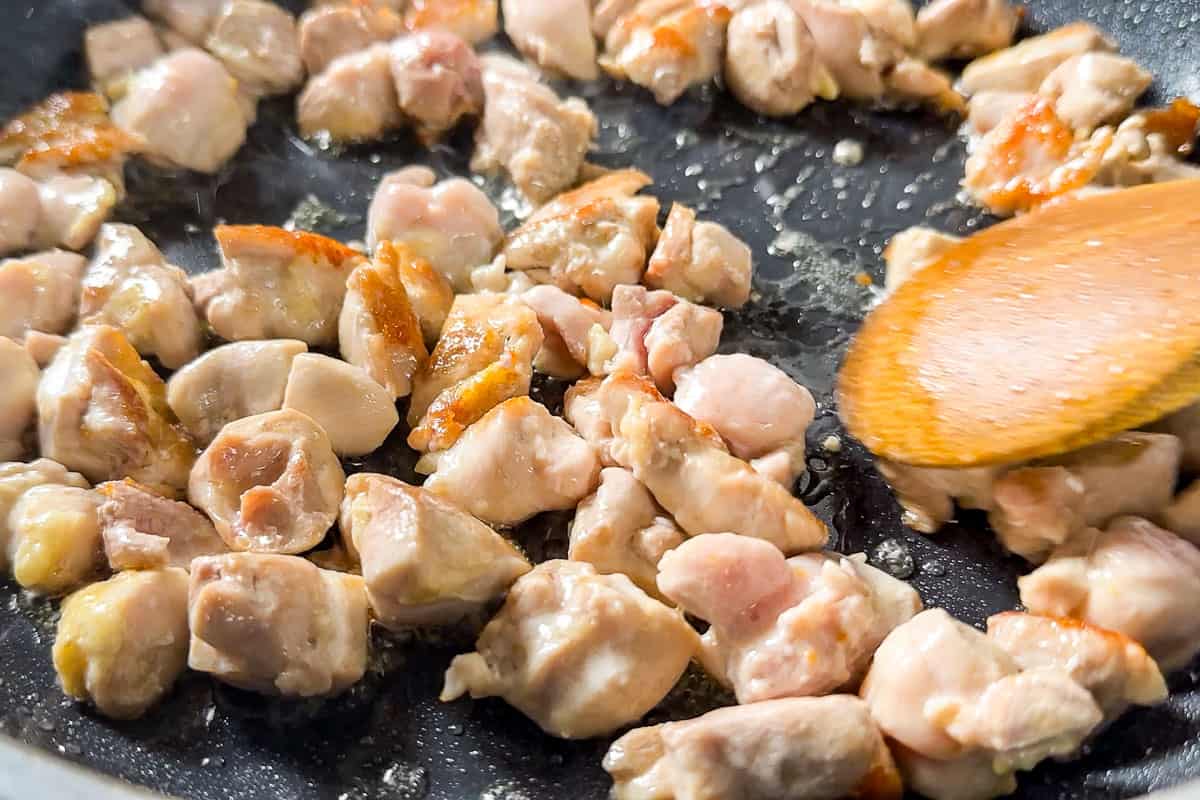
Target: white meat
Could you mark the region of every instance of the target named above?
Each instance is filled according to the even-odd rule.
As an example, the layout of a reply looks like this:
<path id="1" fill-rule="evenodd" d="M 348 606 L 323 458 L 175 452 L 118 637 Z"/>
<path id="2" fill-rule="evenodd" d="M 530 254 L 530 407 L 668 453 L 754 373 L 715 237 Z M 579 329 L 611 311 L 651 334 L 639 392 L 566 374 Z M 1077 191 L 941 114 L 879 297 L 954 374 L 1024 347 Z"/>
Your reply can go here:
<path id="1" fill-rule="evenodd" d="M 297 118 L 301 134 L 307 137 L 328 136 L 331 140 L 350 142 L 375 140 L 400 126 L 402 118 L 391 69 L 391 50 L 387 44 L 379 43 L 362 50 L 340 56 L 311 78 L 297 98 Z"/>
<path id="2" fill-rule="evenodd" d="M 205 43 L 206 48 L 221 60 L 243 90 L 257 96 L 264 96 L 288 93 L 298 87 L 304 78 L 304 66 L 301 56 L 299 37 L 295 18 L 277 4 L 263 0 L 229 0 L 215 19 Z"/>
<path id="3" fill-rule="evenodd" d="M 391 68 L 400 108 L 406 117 L 415 122 L 419 135 L 426 141 L 435 140 L 465 117 L 478 115 L 483 110 L 484 96 L 481 66 L 478 57 L 469 44 L 450 32 L 435 30 L 415 33 L 397 40 L 391 46 Z"/>
<path id="4" fill-rule="evenodd" d="M 562 0 L 556 3 L 546 3 L 541 0 L 501 0 L 506 33 L 518 49 L 541 67 L 577 80 L 594 80 L 598 77 L 596 43 L 592 34 L 590 0 Z"/>
<path id="5" fill-rule="evenodd" d="M 334 452 L 342 456 L 362 456 L 377 450 L 400 420 L 391 392 L 374 380 L 366 370 L 337 359 L 314 353 L 303 353 L 293 359 L 285 391 L 282 408 L 299 411 L 311 418 L 326 432 Z"/>
<path id="6" fill-rule="evenodd" d="M 720 224 L 709 222 L 697 222 L 695 212 L 677 202 L 672 207 L 646 269 L 645 282 L 650 288 L 667 290 L 689 301 L 733 308 L 741 308 L 749 300 L 752 275 L 752 255 L 749 247 Z"/>

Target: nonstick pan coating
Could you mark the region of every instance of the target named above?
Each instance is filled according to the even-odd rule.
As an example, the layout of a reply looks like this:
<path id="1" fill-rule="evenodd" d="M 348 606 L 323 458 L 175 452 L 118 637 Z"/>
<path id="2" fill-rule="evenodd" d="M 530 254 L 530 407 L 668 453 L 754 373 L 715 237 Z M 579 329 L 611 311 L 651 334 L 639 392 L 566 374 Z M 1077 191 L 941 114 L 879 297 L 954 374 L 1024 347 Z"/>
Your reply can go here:
<path id="1" fill-rule="evenodd" d="M 837 549 L 890 557 L 894 568 L 907 568 L 925 600 L 975 624 L 1017 603 L 1014 580 L 1023 564 L 1001 552 L 979 517 L 967 516 L 932 539 L 904 529 L 890 494 L 857 446 L 827 454 L 819 444 L 838 429 L 830 398 L 833 376 L 848 339 L 875 295 L 854 279 L 864 271 L 881 284 L 880 250 L 891 234 L 919 222 L 963 235 L 990 221 L 954 200 L 964 155 L 951 127 L 931 116 L 872 112 L 840 104 L 812 106 L 795 121 L 765 122 L 714 91 L 696 93 L 670 108 L 659 108 L 640 90 L 605 83 L 571 88 L 587 96 L 603 125 L 594 161 L 605 166 L 636 166 L 652 174 L 665 209 L 676 200 L 695 206 L 751 243 L 757 263 L 756 298 L 744 311 L 727 314 L 722 352 L 743 351 L 768 358 L 812 389 L 823 409 L 810 437 L 811 474 L 800 490 L 837 529 Z M 333 702 L 277 703 L 218 686 L 204 676 L 188 675 L 168 700 L 141 721 L 114 725 L 64 698 L 55 686 L 49 655 L 55 621 L 51 607 L 0 583 L 0 733 L 113 776 L 180 797 L 210 800 L 385 800 L 486 798 L 490 800 L 601 800 L 610 785 L 599 765 L 608 741 L 566 742 L 551 739 L 500 700 L 440 704 L 435 699 L 446 663 L 472 641 L 462 631 L 402 640 L 377 638 L 372 671 L 361 685 Z M 217 222 L 282 224 L 286 221 L 349 240 L 363 236 L 366 205 L 380 175 L 404 164 L 424 161 L 442 173 L 466 174 L 471 135 L 464 131 L 429 153 L 408 137 L 338 153 L 316 150 L 296 136 L 290 98 L 262 104 L 259 119 L 234 162 L 215 179 L 135 167 L 129 176 L 130 200 L 118 216 L 143 228 L 175 262 L 194 273 L 216 265 L 211 229 Z M 1195 670 L 1174 675 L 1169 703 L 1127 715 L 1097 740 L 1084 758 L 1068 764 L 1049 763 L 1021 778 L 1021 798 L 1125 798 L 1200 777 L 1200 688 Z M 0 52 L 5 54 L 0 113 L 4 118 L 58 88 L 81 86 L 85 79 L 79 44 L 85 24 L 123 16 L 128 9 L 116 0 L 0 1 Z M 1200 92 L 1200 7 L 1192 0 L 1032 0 L 1027 24 L 1037 31 L 1080 18 L 1093 20 L 1158 77 L 1151 100 Z M 0 739 L 0 762 L 28 767 L 0 771 L 0 798 L 109 797 L 105 787 L 72 790 L 79 776 L 39 762 Z M 691 675 L 649 719 L 691 717 L 722 701 L 703 681 Z M 566 515 L 535 519 L 517 534 L 538 559 L 564 553 Z M 398 434 L 376 455 L 347 467 L 411 477 L 413 458 Z M 834 165 L 832 147 L 844 137 L 863 142 L 867 158 L 854 168 Z M 546 384 L 537 393 L 553 406 L 563 387 Z"/>

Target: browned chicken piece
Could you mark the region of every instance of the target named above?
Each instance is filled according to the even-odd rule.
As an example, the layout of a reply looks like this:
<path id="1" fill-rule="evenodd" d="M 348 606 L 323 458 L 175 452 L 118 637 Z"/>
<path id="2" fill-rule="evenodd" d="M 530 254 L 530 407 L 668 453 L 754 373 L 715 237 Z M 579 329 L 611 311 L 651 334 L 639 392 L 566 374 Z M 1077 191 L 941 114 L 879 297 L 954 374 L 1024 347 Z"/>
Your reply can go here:
<path id="1" fill-rule="evenodd" d="M 337 58 L 367 49 L 372 44 L 391 40 L 403 31 L 402 19 L 394 10 L 369 3 L 354 2 L 317 5 L 307 11 L 300 17 L 298 25 L 298 40 L 303 63 L 311 77 L 318 75 Z"/>
<path id="2" fill-rule="evenodd" d="M 594 449 L 563 420 L 550 414 L 544 406 L 526 397 L 514 397 L 494 407 L 468 428 L 448 450 L 439 454 L 435 471 L 424 484 L 428 490 L 449 500 L 490 525 L 514 526 L 540 512 L 573 508 L 596 488 L 601 466 Z"/>
<path id="3" fill-rule="evenodd" d="M 187 274 L 180 268 L 167 264 L 161 253 L 135 226 L 109 223 L 102 226 L 98 235 L 94 256 L 83 277 L 79 311 L 80 324 L 108 324 L 120 329 L 143 356 L 156 356 L 167 369 L 178 369 L 197 357 L 202 349 L 204 333 L 196 313 Z"/>
<path id="4" fill-rule="evenodd" d="M 671 210 L 646 269 L 645 282 L 650 288 L 667 290 L 691 302 L 734 308 L 742 307 L 749 299 L 752 275 L 752 255 L 749 247 L 723 226 L 712 222 L 697 222 L 695 212 L 676 202 Z"/>
<path id="5" fill-rule="evenodd" d="M 135 15 L 127 18 L 89 26 L 84 35 L 84 54 L 92 84 L 109 97 L 119 97 L 124 93 L 128 79 L 136 72 L 150 65 L 165 53 L 164 49 L 152 25 L 143 17 Z"/>
<path id="6" fill-rule="evenodd" d="M 36 421 L 36 395 L 41 374 L 36 361 L 18 341 L 0 336 L 0 386 L 4 387 L 0 398 L 0 460 L 7 461 L 17 459 L 29 449 L 26 435 Z"/>
<path id="7" fill-rule="evenodd" d="M 439 182 L 432 170 L 418 165 L 386 174 L 377 188 L 368 212 L 367 244 L 374 252 L 384 242 L 400 243 L 417 256 L 425 260 L 448 281 L 456 292 L 471 291 L 470 274 L 472 270 L 490 261 L 504 236 L 497 210 L 488 197 L 470 181 L 460 178 L 450 178 Z M 444 289 L 435 293 L 444 296 Z"/>
<path id="8" fill-rule="evenodd" d="M 640 718 L 662 699 L 682 675 L 695 650 L 696 635 L 680 613 L 647 596 L 623 575 L 599 575 L 590 564 L 552 559 L 542 563 L 514 583 L 501 610 L 484 629 L 473 653 L 457 656 L 447 671 L 441 699 L 449 702 L 469 692 L 472 698 L 499 696 L 522 712 L 552 736 L 571 739 L 606 735 Z"/>
<path id="9" fill-rule="evenodd" d="M 499 29 L 497 0 L 409 0 L 403 18 L 405 28 L 411 31 L 436 30 L 447 30 L 474 45 L 494 36 Z"/>
<path id="10" fill-rule="evenodd" d="M 348 478 L 339 523 L 344 540 L 358 556 L 372 612 L 378 622 L 388 628 L 451 623 L 483 609 L 493 599 L 503 594 L 517 578 L 531 570 L 530 564 L 511 543 L 471 515 L 423 488 L 415 487 L 385 475 L 359 473 Z"/>
<path id="11" fill-rule="evenodd" d="M 1025 92 L 988 89 L 972 95 L 968 103 L 967 133 L 980 138 L 1014 115 L 1035 96 L 1033 92 Z"/>
<path id="12" fill-rule="evenodd" d="M 481 66 L 477 55 L 468 43 L 454 34 L 439 29 L 414 33 L 396 40 L 391 47 L 391 68 L 401 112 L 416 125 L 418 134 L 424 141 L 434 141 L 465 117 L 479 115 L 483 109 L 484 97 Z"/>
<path id="13" fill-rule="evenodd" d="M 216 334 L 228 340 L 294 338 L 313 346 L 333 346 L 337 342 L 338 320 L 346 290 L 346 282 L 353 269 L 367 260 L 362 254 L 334 240 L 312 233 L 258 225 L 237 226 L 221 225 L 214 230 L 224 268 L 211 286 L 203 291 L 193 283 L 196 301 Z"/>
<path id="14" fill-rule="evenodd" d="M 255 96 L 266 96 L 287 93 L 299 87 L 303 80 L 305 72 L 301 56 L 299 37 L 295 18 L 277 4 L 263 0 L 229 0 L 215 19 L 205 42 L 206 49 L 222 61 L 243 90 Z"/>
<path id="15" fill-rule="evenodd" d="M 210 31 L 227 0 L 147 0 L 143 4 L 144 11 L 148 16 L 165 24 L 172 32 L 197 45 L 202 44 Z"/>
<path id="16" fill-rule="evenodd" d="M 87 260 L 80 255 L 60 250 L 50 250 L 19 258 L 0 260 L 0 295 L 5 301 L 0 308 L 0 335 L 21 341 L 32 331 L 61 335 L 69 330 L 76 315 L 80 290 L 80 282 Z"/>
<path id="17" fill-rule="evenodd" d="M 166 384 L 137 353 L 124 334 L 109 325 L 85 326 L 72 335 L 44 372 L 37 393 L 40 452 L 96 482 L 129 477 L 157 489 L 173 491 L 185 488 L 195 456 L 194 444 L 166 402 Z"/>
<path id="18" fill-rule="evenodd" d="M 301 134 L 306 137 L 326 136 L 333 141 L 350 142 L 374 140 L 399 127 L 403 120 L 391 71 L 391 49 L 386 43 L 377 43 L 363 50 L 338 57 L 319 73 L 311 77 L 297 99 L 297 119 Z"/>
<path id="19" fill-rule="evenodd" d="M 962 241 L 961 237 L 946 234 L 924 226 L 914 226 L 899 233 L 892 237 L 883 253 L 886 267 L 885 288 L 890 293 L 917 272 L 933 263 L 949 249 Z"/>
<path id="20" fill-rule="evenodd" d="M 616 356 L 604 367 L 606 372 L 628 371 L 638 375 L 651 375 L 660 390 L 668 392 L 674 388 L 674 372 L 680 368 L 692 366 L 715 352 L 723 326 L 723 317 L 718 311 L 693 304 L 665 291 L 648 291 L 642 286 L 622 285 L 615 288 L 612 300 L 613 318 L 611 337 L 617 349 Z"/>
<path id="21" fill-rule="evenodd" d="M 1127 186 L 1200 177 L 1200 167 L 1184 161 L 1193 151 L 1200 109 L 1185 98 L 1178 98 L 1169 107 L 1151 109 L 1135 113 L 1124 120 L 1114 133 L 1112 143 L 1104 154 L 1095 183 L 1102 186 Z"/>
<path id="22" fill-rule="evenodd" d="M 893 38 L 894 30 L 889 30 L 884 17 L 870 17 L 857 7 L 828 0 L 793 0 L 793 5 L 810 31 L 816 45 L 817 57 L 830 73 L 842 96 L 857 100 L 879 100 L 885 93 L 884 73 L 904 57 L 904 45 Z"/>
<path id="23" fill-rule="evenodd" d="M 294 357 L 307 351 L 307 346 L 300 340 L 275 340 L 236 342 L 213 349 L 175 373 L 167 383 L 167 402 L 200 447 L 207 446 L 225 425 L 238 419 L 279 409 L 283 404 L 285 389 Z"/>
<path id="24" fill-rule="evenodd" d="M 166 695 L 186 669 L 189 636 L 187 614 L 188 574 L 179 568 L 124 572 L 75 592 L 63 602 L 53 649 L 54 666 L 65 694 L 93 705 L 102 715 L 119 720 L 138 719 Z"/>
<path id="25" fill-rule="evenodd" d="M 849 694 L 817 698 L 793 698 L 718 709 L 693 719 L 634 729 L 612 744 L 602 763 L 614 780 L 613 800 L 712 800 L 737 797 L 746 800 L 788 800 L 847 797 L 865 800 L 899 800 L 904 790 L 891 755 L 864 702 Z"/>
<path id="26" fill-rule="evenodd" d="M 9 537 L 6 556 L 15 580 L 24 589 L 39 595 L 56 596 L 65 594 L 94 579 L 102 563 L 101 533 L 98 516 L 99 496 L 88 489 L 51 484 L 42 484 L 28 489 L 18 499 L 8 517 Z"/>
<path id="27" fill-rule="evenodd" d="M 283 408 L 299 411 L 310 417 L 327 433 L 334 452 L 341 456 L 363 456 L 378 449 L 400 420 L 391 392 L 371 378 L 366 370 L 335 358 L 314 353 L 296 355 L 293 360 L 284 397 Z"/>
<path id="28" fill-rule="evenodd" d="M 505 31 L 519 51 L 543 68 L 577 80 L 594 80 L 598 77 L 596 44 L 591 28 L 591 0 L 562 0 L 556 3 L 545 3 L 540 0 L 501 0 Z"/>
<path id="29" fill-rule="evenodd" d="M 1018 580 L 1022 603 L 1033 613 L 1057 617 L 1070 617 L 1124 634 L 1141 643 L 1166 673 L 1185 666 L 1200 648 L 1200 621 L 1191 611 L 1200 600 L 1200 550 L 1187 541 L 1138 517 L 1119 517 L 1104 531 L 1086 529 L 1055 550 L 1045 565 Z"/>
<path id="30" fill-rule="evenodd" d="M 428 361 L 416 374 L 407 418 L 412 431 L 408 438 L 409 445 L 423 453 L 448 449 L 465 430 L 492 408 L 507 399 L 528 394 L 532 376 L 532 361 L 542 346 L 543 334 L 536 313 L 518 299 L 497 295 L 459 295 L 455 299 L 439 340 Z"/>
<path id="31" fill-rule="evenodd" d="M 248 120 L 238 100 L 237 82 L 220 61 L 198 49 L 185 49 L 168 54 L 137 74 L 129 81 L 127 92 L 112 110 L 112 121 L 122 129 L 144 140 L 146 154 L 173 165 L 205 173 L 214 173 L 236 153 L 244 141 Z"/>
<path id="32" fill-rule="evenodd" d="M 471 163 L 472 170 L 477 172 L 506 171 L 517 188 L 535 203 L 544 202 L 575 184 L 592 140 L 598 131 L 597 121 L 583 100 L 574 97 L 563 100 L 541 81 L 538 74 L 523 64 L 503 55 L 489 54 L 481 58 L 485 99 L 484 113 L 476 135 L 476 148 Z"/>
<path id="33" fill-rule="evenodd" d="M 521 299 L 536 312 L 543 331 L 543 344 L 534 362 L 534 367 L 544 373 L 565 379 L 577 379 L 585 370 L 591 353 L 590 336 L 594 325 L 607 332 L 611 324 L 611 314 L 596 305 L 573 296 L 554 286 L 540 285 L 526 290 L 520 294 Z"/>
<path id="34" fill-rule="evenodd" d="M 1090 52 L 1072 57 L 1055 68 L 1040 85 L 1038 93 L 1053 100 L 1057 116 L 1076 131 L 1089 132 L 1103 124 L 1121 120 L 1131 111 L 1137 99 L 1150 85 L 1153 76 L 1134 61 L 1116 54 L 1104 52 Z"/>
<path id="35" fill-rule="evenodd" d="M 1023 8 L 1011 4 L 1008 0 L 934 0 L 919 10 L 916 17 L 917 55 L 926 61 L 936 61 L 948 58 L 967 58 L 986 55 L 1011 45 L 1023 13 Z"/>
<path id="36" fill-rule="evenodd" d="M 9 566 L 8 559 L 11 537 L 11 530 L 9 523 L 11 511 L 24 493 L 33 487 L 47 484 L 88 489 L 90 484 L 80 475 L 69 471 L 60 464 L 49 459 L 41 458 L 30 462 L 0 462 L 0 569 L 5 569 Z"/>
<path id="37" fill-rule="evenodd" d="M 975 60 L 964 69 L 960 84 L 969 96 L 985 90 L 1000 90 L 1016 92 L 1035 92 L 1056 67 L 1074 56 L 1093 51 L 1116 51 L 1116 45 L 1090 23 L 1080 21 L 1070 24 L 1041 35 L 1025 39 L 1015 45 Z M 961 0 L 952 0 L 957 4 L 966 4 Z"/>
<path id="38" fill-rule="evenodd" d="M 502 251 L 509 270 L 549 269 L 551 280 L 564 291 L 584 295 L 607 306 L 617 285 L 639 283 L 658 234 L 656 219 L 659 207 L 656 197 L 635 194 L 651 183 L 650 177 L 637 170 L 628 169 L 612 172 L 559 196 L 539 209 L 510 235 Z"/>
<path id="39" fill-rule="evenodd" d="M 309 417 L 295 410 L 279 410 L 252 416 L 229 423 L 199 457 L 188 481 L 188 500 L 210 517 L 223 541 L 233 550 L 269 553 L 302 553 L 318 545 L 336 520 L 343 492 L 344 473 L 325 432 Z"/>
<path id="40" fill-rule="evenodd" d="M 38 233 L 42 215 L 41 202 L 37 183 L 14 169 L 0 167 L 0 254 L 7 254 L 27 249 L 33 245 Z"/>
<path id="41" fill-rule="evenodd" d="M 191 633 L 188 666 L 233 686 L 260 693 L 288 697 L 309 697 L 340 693 L 361 679 L 365 672 L 368 652 L 368 611 L 363 579 L 359 576 L 320 569 L 305 559 L 293 556 L 251 553 L 239 553 L 198 558 L 192 565 L 187 617 Z"/>
<path id="42" fill-rule="evenodd" d="M 228 550 L 209 519 L 186 503 L 169 499 L 134 481 L 128 480 L 101 483 L 95 490 L 100 496 L 99 514 L 104 550 L 110 568 L 115 571 L 177 567 L 187 570 L 195 557 L 224 553 Z"/>
<path id="43" fill-rule="evenodd" d="M 945 523 L 953 519 L 955 503 L 966 509 L 990 509 L 993 505 L 992 492 L 995 481 L 1004 471 L 1005 467 L 981 467 L 961 469 L 944 469 L 915 467 L 881 460 L 876 465 L 881 475 L 887 480 L 903 510 L 903 523 L 912 529 L 929 534 L 934 533 Z"/>
<path id="44" fill-rule="evenodd" d="M 27 352 L 33 357 L 39 368 L 44 369 L 53 359 L 56 354 L 67 341 L 65 336 L 45 333 L 40 331 L 29 331 L 24 337 L 24 346 Z"/>

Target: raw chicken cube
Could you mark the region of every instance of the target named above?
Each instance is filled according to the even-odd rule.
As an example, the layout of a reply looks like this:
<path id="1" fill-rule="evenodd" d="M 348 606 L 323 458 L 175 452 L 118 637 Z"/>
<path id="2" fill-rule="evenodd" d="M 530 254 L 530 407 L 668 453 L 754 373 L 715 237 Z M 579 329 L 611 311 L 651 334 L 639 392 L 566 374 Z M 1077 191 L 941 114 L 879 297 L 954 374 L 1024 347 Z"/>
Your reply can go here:
<path id="1" fill-rule="evenodd" d="M 1042 35 L 1028 38 L 1013 46 L 975 60 L 964 69 L 961 79 L 963 90 L 970 95 L 986 90 L 1000 90 L 1020 92 L 1035 92 L 1054 69 L 1075 55 L 1095 51 L 1115 51 L 1117 46 L 1093 25 L 1080 21 L 1059 28 Z"/>
<path id="2" fill-rule="evenodd" d="M 723 317 L 718 311 L 693 304 L 665 291 L 647 291 L 644 287 L 623 285 L 613 291 L 613 318 L 611 337 L 618 349 L 616 356 L 604 367 L 607 372 L 630 371 L 638 375 L 651 375 L 660 390 L 668 392 L 673 391 L 675 370 L 695 365 L 715 352 L 723 326 Z"/>
<path id="3" fill-rule="evenodd" d="M 37 408 L 36 397 L 41 373 L 35 360 L 20 343 L 12 339 L 0 337 L 0 386 L 4 387 L 0 398 L 0 459 L 11 460 L 20 457 L 28 448 L 26 435 L 35 424 Z"/>
<path id="4" fill-rule="evenodd" d="M 0 132 L 0 162 L 7 163 L 15 162 L 29 154 L 52 149 L 58 144 L 92 136 L 110 126 L 107 101 L 95 92 L 66 91 L 52 94 L 9 121 Z"/>
<path id="5" fill-rule="evenodd" d="M 301 134 L 306 137 L 326 136 L 335 141 L 353 142 L 374 140 L 399 127 L 402 119 L 391 70 L 391 51 L 387 44 L 379 43 L 362 50 L 340 56 L 311 78 L 297 99 L 297 118 Z"/>
<path id="6" fill-rule="evenodd" d="M 438 30 L 453 33 L 473 45 L 490 38 L 496 34 L 499 28 L 497 0 L 409 0 L 403 19 L 405 28 L 411 31 Z"/>
<path id="7" fill-rule="evenodd" d="M 1112 53 L 1102 52 L 1090 52 L 1071 57 L 1053 70 L 1040 85 L 1038 93 L 1053 100 L 1056 114 L 1075 131 L 1090 132 L 1104 123 L 1119 121 L 1129 114 L 1138 98 L 1149 87 L 1153 76 L 1132 60 Z"/>
<path id="8" fill-rule="evenodd" d="M 206 48 L 221 60 L 243 90 L 255 96 L 265 96 L 287 93 L 299 87 L 305 75 L 295 17 L 277 4 L 263 0 L 229 0 L 216 17 L 205 42 Z"/>
<path id="9" fill-rule="evenodd" d="M 303 63 L 311 77 L 318 75 L 331 63 L 339 57 L 365 50 L 373 44 L 390 40 L 402 31 L 402 20 L 393 10 L 368 3 L 340 3 L 313 6 L 300 17 L 298 27 L 298 40 Z"/>
<path id="10" fill-rule="evenodd" d="M 193 558 L 224 553 L 228 550 L 208 518 L 187 504 L 167 498 L 131 480 L 101 483 L 95 490 L 101 498 L 98 512 L 105 554 L 109 565 L 113 571 L 177 567 L 187 570 Z"/>
<path id="11" fill-rule="evenodd" d="M 596 45 L 591 29 L 591 0 L 563 0 L 557 3 L 545 3 L 540 0 L 502 0 L 501 4 L 503 13 L 506 33 L 517 49 L 544 69 L 578 80 L 594 80 L 598 77 Z"/>
<path id="12" fill-rule="evenodd" d="M 38 186 L 32 179 L 12 169 L 4 167 L 0 169 L 0 254 L 7 254 L 27 249 L 32 246 L 40 228 L 42 212 Z"/>
<path id="13" fill-rule="evenodd" d="M 921 8 L 916 16 L 917 54 L 924 60 L 935 61 L 947 58 L 964 58 L 984 55 L 1010 46 L 1024 12 L 1021 7 L 1010 4 L 1009 0 L 934 0 Z"/>
<path id="14" fill-rule="evenodd" d="M 651 288 L 667 290 L 694 303 L 703 303 L 732 308 L 741 308 L 749 299 L 752 274 L 752 258 L 750 248 L 721 225 L 710 222 L 696 222 L 695 212 L 676 202 L 672 208 L 647 267 L 644 283 Z"/>
<path id="15" fill-rule="evenodd" d="M 162 22 L 178 35 L 195 44 L 201 44 L 209 32 L 227 0 L 146 0 L 143 4 L 145 12 L 152 18 Z"/>
<path id="16" fill-rule="evenodd" d="M 989 513 L 989 523 L 1006 549 L 1034 563 L 1042 563 L 1055 548 L 1085 527 L 1084 510 L 1085 485 L 1077 475 L 1062 467 L 1024 467 L 1010 471 L 996 480 L 992 489 L 994 506 Z"/>
<path id="17" fill-rule="evenodd" d="M 32 330 L 25 334 L 24 345 L 25 349 L 34 359 L 38 366 L 43 369 L 48 365 L 67 340 L 65 336 L 46 333 L 40 331 Z"/>
<path id="18" fill-rule="evenodd" d="M 294 357 L 285 392 L 282 408 L 303 412 L 327 432 L 333 451 L 342 456 L 362 456 L 377 450 L 400 420 L 391 392 L 372 379 L 364 369 L 328 356 L 306 352 Z"/>
<path id="19" fill-rule="evenodd" d="M 25 490 L 13 507 L 8 518 L 9 537 L 7 555 L 16 582 L 24 589 L 37 594 L 55 596 L 65 594 L 92 580 L 99 570 L 102 561 L 100 524 L 98 516 L 99 496 L 87 489 L 53 484 L 41 484 Z"/>
<path id="20" fill-rule="evenodd" d="M 84 54 L 92 84 L 111 98 L 124 94 L 126 81 L 137 71 L 147 67 L 164 54 L 164 49 L 152 25 L 143 17 L 135 15 L 127 18 L 89 26 L 84 35 Z"/>
<path id="21" fill-rule="evenodd" d="M 473 49 L 462 39 L 449 32 L 435 30 L 415 33 L 397 40 L 391 46 L 391 68 L 401 112 L 416 124 L 418 134 L 424 141 L 434 141 L 465 117 L 479 115 L 483 108 L 484 100 L 481 64 Z"/>
<path id="22" fill-rule="evenodd" d="M 77 311 L 81 277 L 88 260 L 77 254 L 59 250 L 50 250 L 20 258 L 6 259 L 0 263 L 0 295 L 6 299 L 0 310 L 0 336 L 21 340 L 31 331 L 59 334 L 66 333 L 71 326 Z"/>
<path id="23" fill-rule="evenodd" d="M 59 463 L 43 458 L 28 463 L 22 462 L 8 462 L 0 463 L 0 570 L 8 567 L 8 553 L 10 548 L 11 532 L 9 524 L 11 511 L 24 493 L 33 487 L 47 484 L 76 487 L 84 489 L 89 488 L 89 484 L 81 475 L 69 471 Z"/>
<path id="24" fill-rule="evenodd" d="M 885 291 L 892 292 L 916 273 L 935 262 L 947 251 L 962 241 L 961 237 L 946 234 L 924 226 L 915 226 L 904 230 L 892 237 L 883 253 L 886 266 L 885 283 Z"/>
<path id="25" fill-rule="evenodd" d="M 537 370 L 560 378 L 569 379 L 578 377 L 587 365 L 591 354 L 590 335 L 594 325 L 606 331 L 611 327 L 611 314 L 591 303 L 583 301 L 554 286 L 540 284 L 521 293 L 521 299 L 536 312 L 543 331 L 543 344 L 533 364 Z"/>

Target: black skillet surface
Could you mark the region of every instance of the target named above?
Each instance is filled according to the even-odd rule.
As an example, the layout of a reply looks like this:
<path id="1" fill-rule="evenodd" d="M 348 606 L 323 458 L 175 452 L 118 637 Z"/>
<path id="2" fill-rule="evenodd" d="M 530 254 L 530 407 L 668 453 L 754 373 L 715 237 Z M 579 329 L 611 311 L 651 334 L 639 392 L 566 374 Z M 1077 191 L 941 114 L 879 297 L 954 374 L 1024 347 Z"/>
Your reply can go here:
<path id="1" fill-rule="evenodd" d="M 888 492 L 858 447 L 827 454 L 819 443 L 838 428 L 831 406 L 832 377 L 845 344 L 874 295 L 853 280 L 861 271 L 881 280 L 879 253 L 890 234 L 918 222 L 965 234 L 988 220 L 954 200 L 964 154 L 951 129 L 933 117 L 820 105 L 787 122 L 763 122 L 715 92 L 697 92 L 670 109 L 659 108 L 641 90 L 604 83 L 575 89 L 588 97 L 603 126 L 594 160 L 606 166 L 636 166 L 653 174 L 664 209 L 674 199 L 696 206 L 750 242 L 757 256 L 756 299 L 744 311 L 728 314 L 722 351 L 745 351 L 768 358 L 812 388 L 823 408 L 810 440 L 811 477 L 801 491 L 837 529 L 835 545 L 846 553 L 865 550 L 911 576 L 926 601 L 975 624 L 1016 603 L 1014 580 L 1024 565 L 1000 552 L 978 518 L 968 518 L 932 539 L 905 530 Z M 378 642 L 372 671 L 360 687 L 330 702 L 270 703 L 190 674 L 166 702 L 138 723 L 112 724 L 63 699 L 49 667 L 54 611 L 0 584 L 0 732 L 98 770 L 181 797 L 209 800 L 369 800 L 486 798 L 490 800 L 600 800 L 609 784 L 598 763 L 608 743 L 554 741 L 499 700 L 442 705 L 435 700 L 448 659 L 469 646 L 468 634 Z M 177 263 L 194 272 L 217 262 L 209 231 L 215 222 L 296 224 L 346 239 L 361 238 L 370 193 L 383 172 L 414 161 L 429 163 L 441 173 L 465 174 L 471 134 L 462 131 L 445 146 L 426 153 L 408 137 L 338 153 L 315 149 L 295 135 L 290 99 L 265 104 L 244 148 L 220 176 L 168 175 L 134 167 L 122 219 L 139 224 Z M 1021 796 L 1038 799 L 1127 797 L 1200 777 L 1200 672 L 1176 675 L 1168 704 L 1129 714 L 1098 740 L 1082 761 L 1046 765 L 1021 779 Z M 1157 76 L 1154 99 L 1200 94 L 1200 7 L 1192 0 L 1034 0 L 1028 23 L 1037 31 L 1082 17 L 1093 20 Z M 0 2 L 0 47 L 7 74 L 0 87 L 0 118 L 57 89 L 83 85 L 79 46 L 84 25 L 126 13 L 118 0 Z M 652 721 L 693 716 L 720 700 L 693 675 L 651 715 Z M 561 515 L 527 524 L 518 536 L 536 558 L 564 552 L 566 519 Z M 398 433 L 377 456 L 347 466 L 409 476 L 413 459 Z M 832 163 L 833 144 L 848 136 L 864 143 L 867 159 L 852 168 Z M 0 796 L 41 797 L 40 790 L 0 782 Z M 542 397 L 552 404 L 562 387 L 546 386 Z M 511 223 L 512 203 L 497 190 Z"/>

